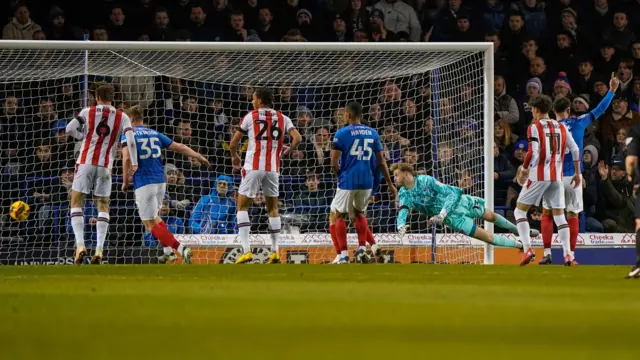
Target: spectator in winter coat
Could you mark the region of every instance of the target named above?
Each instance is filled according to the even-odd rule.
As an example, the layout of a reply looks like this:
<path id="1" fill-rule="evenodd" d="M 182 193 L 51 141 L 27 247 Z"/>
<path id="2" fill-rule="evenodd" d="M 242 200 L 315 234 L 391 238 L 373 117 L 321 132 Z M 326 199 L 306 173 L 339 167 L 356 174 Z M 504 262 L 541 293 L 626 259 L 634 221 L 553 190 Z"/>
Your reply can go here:
<path id="1" fill-rule="evenodd" d="M 34 32 L 41 30 L 41 26 L 32 21 L 30 17 L 30 12 L 26 4 L 19 4 L 16 8 L 14 16 L 8 24 L 3 27 L 3 39 L 8 40 L 32 40 Z"/>
<path id="2" fill-rule="evenodd" d="M 572 91 L 570 83 L 566 73 L 560 72 L 557 79 L 554 84 L 554 91 L 553 98 L 555 99 L 561 96 L 563 97 L 572 98 Z"/>
<path id="3" fill-rule="evenodd" d="M 583 178 L 582 183 L 583 189 L 583 197 L 584 211 L 586 219 L 585 227 L 587 232 L 603 232 L 602 224 L 596 218 L 597 213 L 596 208 L 598 204 L 598 167 L 596 166 L 598 163 L 598 151 L 594 145 L 586 145 L 584 148 L 583 160 L 584 164 Z"/>
<path id="4" fill-rule="evenodd" d="M 484 26 L 487 31 L 500 31 L 504 23 L 506 18 L 504 5 L 498 0 L 486 0 L 486 2 L 483 13 Z"/>
<path id="5" fill-rule="evenodd" d="M 636 193 L 633 189 L 633 185 L 627 181 L 624 160 L 623 158 L 613 158 L 609 167 L 601 160 L 598 166 L 598 171 L 601 179 L 599 190 L 599 195 L 604 204 L 604 214 L 602 224 L 604 228 L 604 232 L 611 233 L 632 233 L 635 229 L 635 222 L 634 217 Z"/>
<path id="6" fill-rule="evenodd" d="M 623 96 L 617 95 L 612 102 L 612 112 L 605 114 L 602 119 L 600 126 L 601 136 L 603 141 L 613 143 L 615 140 L 616 133 L 622 128 L 630 129 L 634 125 L 640 124 L 640 114 L 631 111 L 628 107 L 627 99 Z"/>
<path id="7" fill-rule="evenodd" d="M 629 99 L 629 108 L 634 112 L 639 112 L 640 110 L 640 78 L 634 78 L 632 90 Z"/>
<path id="8" fill-rule="evenodd" d="M 494 142 L 494 172 L 496 203 L 501 204 L 506 202 L 507 187 L 508 183 L 512 181 L 515 175 L 515 169 L 506 156 L 506 155 L 500 153 L 498 145 Z"/>
<path id="9" fill-rule="evenodd" d="M 231 199 L 230 195 L 232 191 L 232 180 L 230 176 L 220 175 L 217 179 L 210 195 L 203 196 L 197 203 L 189 220 L 189 226 L 194 234 L 232 234 L 235 232 L 236 222 L 235 218 L 236 210 L 236 203 Z"/>
<path id="10" fill-rule="evenodd" d="M 521 0 L 516 4 L 512 4 L 511 8 L 522 13 L 524 17 L 526 32 L 534 39 L 539 39 L 544 37 L 547 29 L 547 20 L 544 3 L 536 0 Z"/>
<path id="11" fill-rule="evenodd" d="M 410 36 L 410 40 L 414 42 L 420 41 L 422 33 L 421 25 L 416 12 L 411 6 L 400 0 L 385 0 L 377 2 L 373 7 L 380 10 L 385 14 L 385 28 L 389 31 L 397 34 L 402 31 L 407 32 Z"/>
<path id="12" fill-rule="evenodd" d="M 520 116 L 517 104 L 515 100 L 511 96 L 506 93 L 506 83 L 504 77 L 499 75 L 495 77 L 494 88 L 495 94 L 495 113 L 500 119 L 505 120 L 510 124 L 516 124 L 518 121 Z"/>

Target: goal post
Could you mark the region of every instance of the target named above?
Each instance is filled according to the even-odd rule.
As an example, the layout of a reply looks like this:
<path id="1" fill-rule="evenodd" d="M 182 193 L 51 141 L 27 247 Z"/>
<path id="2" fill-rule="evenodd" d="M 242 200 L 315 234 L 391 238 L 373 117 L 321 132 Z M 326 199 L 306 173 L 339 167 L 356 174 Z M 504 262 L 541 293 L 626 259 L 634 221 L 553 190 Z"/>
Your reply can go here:
<path id="1" fill-rule="evenodd" d="M 281 181 L 283 232 L 280 251 L 287 262 L 324 263 L 334 256 L 327 230 L 328 210 L 336 185 L 325 159 L 332 134 L 342 125 L 345 102 L 356 100 L 365 105 L 365 122 L 380 132 L 388 162 L 414 161 L 417 169 L 451 185 L 464 185 L 465 193 L 483 198 L 485 208 L 494 209 L 493 164 L 493 91 L 493 43 L 255 43 L 35 41 L 4 40 L 0 42 L 0 86 L 3 108 L 13 106 L 16 114 L 4 114 L 6 119 L 17 119 L 15 123 L 0 124 L 11 133 L 0 144 L 4 186 L 1 194 L 0 227 L 0 263 L 67 263 L 73 248 L 73 234 L 67 231 L 68 203 L 64 190 L 78 149 L 60 134 L 61 126 L 84 105 L 96 102 L 91 92 L 101 80 L 115 85 L 117 107 L 143 106 L 149 125 L 206 153 L 214 167 L 208 169 L 166 153 L 168 179 L 172 178 L 165 205 L 179 240 L 196 248 L 194 260 L 201 263 L 219 263 L 232 261 L 239 248 L 232 212 L 225 218 L 221 208 L 232 209 L 232 201 L 223 206 L 210 199 L 233 200 L 241 174 L 230 166 L 227 138 L 250 107 L 250 91 L 259 85 L 273 89 L 277 99 L 274 106 L 303 128 L 304 147 L 292 157 L 283 158 Z M 423 215 L 411 214 L 412 231 L 402 239 L 395 234 L 396 209 L 383 186 L 366 213 L 389 262 L 494 264 L 494 248 L 441 227 L 430 233 Z M 132 201 L 133 193 L 118 192 L 121 173 L 117 163 L 114 172 L 110 233 L 105 248 L 106 263 L 155 263 L 161 252 L 152 236 L 144 233 Z M 257 224 L 266 218 L 259 205 L 252 208 L 252 244 L 258 248 L 271 242 L 265 228 Z M 29 220 L 17 223 L 8 218 L 7 204 L 17 200 L 27 201 L 33 208 Z M 87 241 L 91 244 L 91 210 L 85 210 Z M 217 183 L 230 181 L 228 194 L 216 193 Z M 349 233 L 350 250 L 357 242 L 354 234 Z M 193 217 L 196 208 L 208 211 Z M 491 223 L 483 224 L 488 231 L 494 230 Z"/>

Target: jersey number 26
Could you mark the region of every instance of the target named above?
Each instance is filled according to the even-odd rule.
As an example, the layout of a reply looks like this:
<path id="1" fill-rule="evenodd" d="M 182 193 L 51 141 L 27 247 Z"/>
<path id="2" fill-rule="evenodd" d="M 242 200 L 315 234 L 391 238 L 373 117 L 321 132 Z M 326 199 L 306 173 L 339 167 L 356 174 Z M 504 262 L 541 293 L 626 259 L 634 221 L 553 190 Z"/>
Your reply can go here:
<path id="1" fill-rule="evenodd" d="M 360 145 L 360 139 L 355 139 L 350 150 L 350 155 L 355 156 L 359 160 L 369 161 L 373 153 L 371 146 L 375 140 L 368 138 L 364 140 L 362 145 Z"/>
<path id="2" fill-rule="evenodd" d="M 259 124 L 260 128 L 259 132 L 256 135 L 256 140 L 260 141 L 263 140 L 274 140 L 278 141 L 281 137 L 283 133 L 282 129 L 278 128 L 278 124 L 277 121 L 272 123 L 270 127 L 268 122 L 264 120 L 256 120 L 256 123 Z M 265 135 L 269 127 L 270 129 L 270 134 Z"/>

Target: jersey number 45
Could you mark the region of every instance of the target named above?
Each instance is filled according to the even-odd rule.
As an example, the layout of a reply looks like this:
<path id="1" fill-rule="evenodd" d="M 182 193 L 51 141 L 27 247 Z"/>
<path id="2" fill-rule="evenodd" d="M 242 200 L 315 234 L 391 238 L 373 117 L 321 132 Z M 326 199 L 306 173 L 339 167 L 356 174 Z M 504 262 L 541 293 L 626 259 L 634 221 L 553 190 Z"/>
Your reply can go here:
<path id="1" fill-rule="evenodd" d="M 375 139 L 366 138 L 368 139 L 363 139 L 363 143 L 364 144 L 360 145 L 360 139 L 355 139 L 351 147 L 349 154 L 356 157 L 358 161 L 359 160 L 369 161 L 373 153 L 373 149 L 371 147 Z"/>

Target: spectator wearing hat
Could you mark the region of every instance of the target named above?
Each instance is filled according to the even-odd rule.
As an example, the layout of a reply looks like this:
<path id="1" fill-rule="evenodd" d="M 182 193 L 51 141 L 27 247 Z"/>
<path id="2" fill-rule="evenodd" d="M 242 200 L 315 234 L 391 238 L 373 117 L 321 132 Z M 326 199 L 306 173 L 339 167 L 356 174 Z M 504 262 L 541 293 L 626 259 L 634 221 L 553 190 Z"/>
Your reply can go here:
<path id="1" fill-rule="evenodd" d="M 347 33 L 347 26 L 344 18 L 341 14 L 337 14 L 333 16 L 333 21 L 331 25 L 332 30 L 330 34 L 326 39 L 330 42 L 345 42 L 349 40 Z"/>
<path id="2" fill-rule="evenodd" d="M 616 95 L 612 103 L 612 111 L 603 116 L 600 126 L 601 136 L 604 143 L 604 149 L 610 148 L 615 141 L 615 137 L 620 129 L 629 129 L 634 125 L 640 124 L 640 114 L 634 112 L 629 109 L 627 98 L 622 95 Z"/>
<path id="3" fill-rule="evenodd" d="M 617 54 L 617 51 L 611 42 L 603 42 L 600 48 L 599 56 L 594 60 L 594 68 L 597 73 L 606 75 L 618 71 L 619 57 Z"/>
<path id="4" fill-rule="evenodd" d="M 572 98 L 572 91 L 570 83 L 566 73 L 560 72 L 557 79 L 554 83 L 554 87 L 553 98 L 563 97 Z"/>
<path id="5" fill-rule="evenodd" d="M 455 33 L 457 28 L 457 21 L 458 15 L 461 11 L 465 11 L 469 12 L 470 10 L 463 5 L 461 0 L 454 0 L 450 2 L 437 13 L 432 29 L 425 29 L 427 36 L 425 41 L 438 42 L 446 41 L 451 35 Z"/>
<path id="6" fill-rule="evenodd" d="M 317 41 L 319 38 L 319 29 L 313 20 L 313 15 L 309 10 L 305 8 L 300 8 L 296 13 L 297 24 L 297 28 L 300 32 L 302 36 L 309 41 Z"/>
<path id="7" fill-rule="evenodd" d="M 616 75 L 620 82 L 620 86 L 616 94 L 620 94 L 630 99 L 632 92 L 634 75 L 633 77 L 633 71 L 635 64 L 634 60 L 630 58 L 622 58 L 619 63 L 618 69 Z"/>
<path id="8" fill-rule="evenodd" d="M 382 10 L 376 9 L 374 8 L 371 13 L 370 22 L 370 29 L 371 33 L 372 41 L 377 42 L 394 42 L 398 40 L 398 38 L 396 34 L 387 30 L 385 26 L 384 19 L 384 14 Z"/>
<path id="9" fill-rule="evenodd" d="M 470 14 L 465 10 L 461 10 L 458 14 L 456 21 L 456 29 L 451 36 L 450 41 L 455 42 L 477 42 L 481 41 L 482 36 L 475 28 L 472 24 Z"/>
<path id="10" fill-rule="evenodd" d="M 593 77 L 593 90 L 592 88 L 593 93 L 591 97 L 591 103 L 599 103 L 603 99 L 606 94 L 608 90 L 608 83 L 607 79 L 603 76 L 598 74 Z"/>
<path id="11" fill-rule="evenodd" d="M 528 102 L 534 96 L 538 95 L 542 93 L 542 83 L 539 78 L 535 77 L 527 80 L 525 91 L 527 92 L 520 102 L 521 107 L 522 111 L 520 125 L 517 130 L 518 134 L 522 135 L 526 134 L 526 129 L 531 122 L 533 117 L 532 114 L 531 109 Z"/>
<path id="12" fill-rule="evenodd" d="M 494 160 L 494 175 L 495 185 L 496 203 L 501 204 L 506 203 L 507 185 L 515 176 L 515 168 L 509 161 L 506 155 L 502 154 L 498 145 L 494 142 L 493 148 Z"/>
<path id="13" fill-rule="evenodd" d="M 628 182 L 625 169 L 624 158 L 620 157 L 614 157 L 607 166 L 604 161 L 600 161 L 598 167 L 600 178 L 599 194 L 601 203 L 604 210 L 602 217 L 602 224 L 605 233 L 632 233 L 635 229 L 635 222 L 634 215 L 636 192 L 633 188 L 633 184 Z"/>
<path id="14" fill-rule="evenodd" d="M 577 96 L 573 99 L 572 106 L 572 110 L 573 114 L 579 116 L 584 114 L 588 112 L 590 108 L 590 98 L 589 94 L 581 94 Z"/>
<path id="15" fill-rule="evenodd" d="M 422 34 L 421 24 L 420 23 L 416 12 L 412 7 L 401 0 L 384 0 L 377 2 L 373 7 L 380 10 L 385 14 L 385 27 L 387 30 L 397 34 L 402 31 L 407 32 L 410 36 L 410 41 L 416 42 L 420 41 Z"/>
<path id="16" fill-rule="evenodd" d="M 29 9 L 25 3 L 19 3 L 15 9 L 14 16 L 9 23 L 4 26 L 3 31 L 3 39 L 8 40 L 29 40 L 33 39 L 33 33 L 41 29 L 41 26 L 32 21 Z"/>
<path id="17" fill-rule="evenodd" d="M 509 160 L 516 169 L 521 166 L 524 162 L 528 148 L 528 142 L 525 138 L 517 141 L 514 145 L 514 151 L 510 155 Z"/>
<path id="18" fill-rule="evenodd" d="M 367 33 L 371 33 L 371 22 L 369 14 L 366 7 L 363 4 L 364 0 L 354 0 L 349 2 L 348 8 L 345 14 L 339 16 L 344 20 L 346 28 L 346 35 L 347 41 L 353 41 L 354 37 L 356 31 L 364 31 Z M 380 10 L 378 15 L 384 17 L 384 15 Z"/>
<path id="19" fill-rule="evenodd" d="M 45 31 L 47 40 L 81 40 L 83 37 L 83 31 L 78 27 L 70 24 L 66 21 L 65 12 L 60 8 L 54 5 L 49 14 L 49 19 L 50 21 Z"/>
<path id="20" fill-rule="evenodd" d="M 629 25 L 627 14 L 624 11 L 616 10 L 613 15 L 613 21 L 604 30 L 602 34 L 602 40 L 606 42 L 610 42 L 617 52 L 627 52 L 631 45 L 636 39 L 636 37 Z"/>
<path id="21" fill-rule="evenodd" d="M 602 232 L 603 230 L 602 224 L 597 219 L 597 212 L 596 210 L 599 202 L 598 191 L 599 186 L 598 161 L 598 151 L 595 145 L 589 144 L 584 147 L 583 159 L 584 169 L 582 174 L 583 178 L 583 194 L 584 212 L 586 219 L 585 226 L 587 232 Z"/>
<path id="22" fill-rule="evenodd" d="M 506 91 L 506 82 L 502 76 L 496 75 L 494 83 L 494 96 L 495 100 L 494 107 L 495 114 L 499 119 L 506 120 L 510 124 L 516 124 L 519 120 L 520 116 L 518 107 L 516 102 Z"/>

